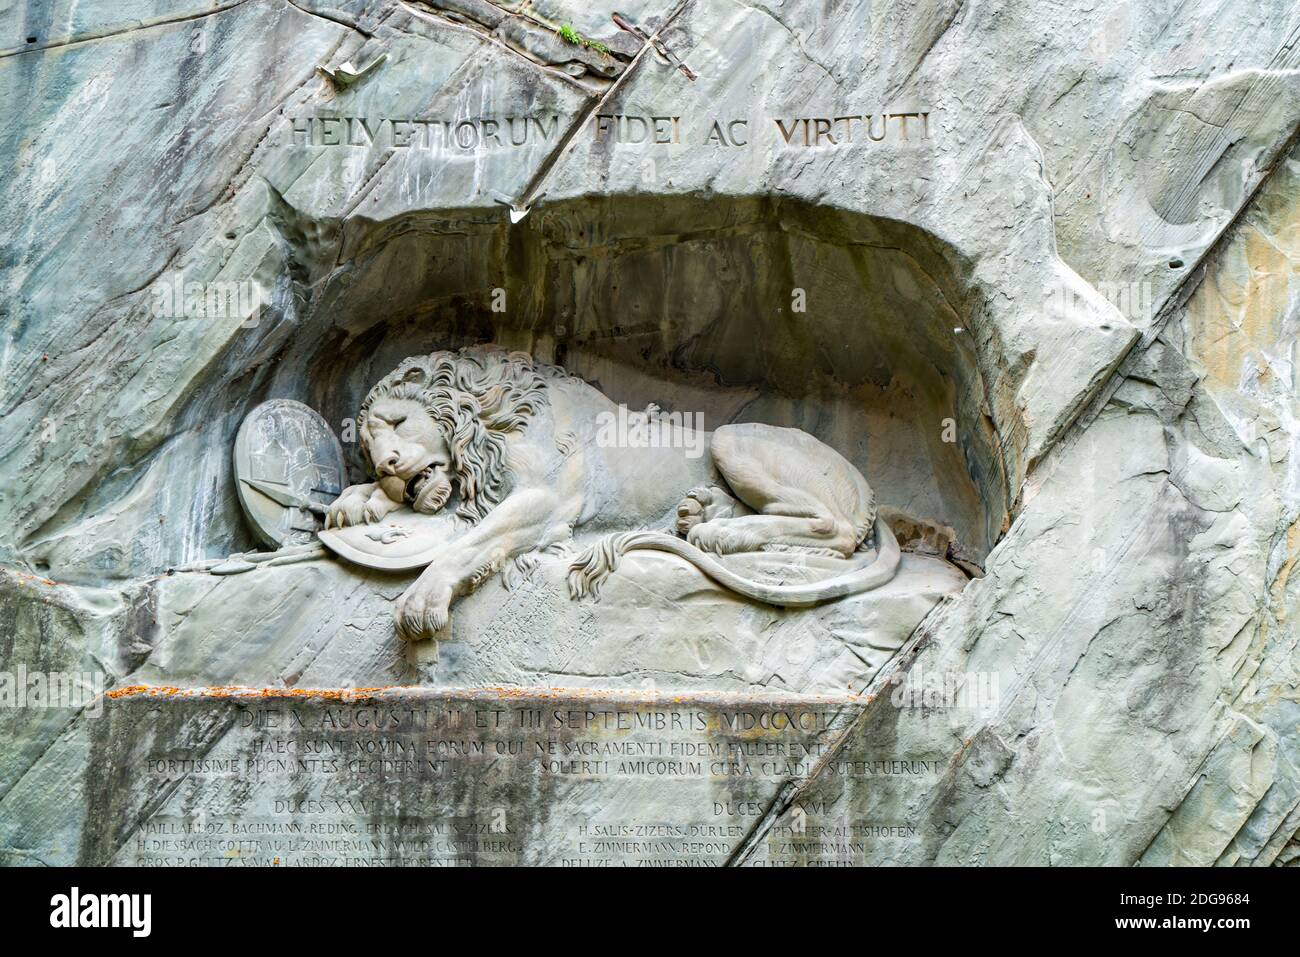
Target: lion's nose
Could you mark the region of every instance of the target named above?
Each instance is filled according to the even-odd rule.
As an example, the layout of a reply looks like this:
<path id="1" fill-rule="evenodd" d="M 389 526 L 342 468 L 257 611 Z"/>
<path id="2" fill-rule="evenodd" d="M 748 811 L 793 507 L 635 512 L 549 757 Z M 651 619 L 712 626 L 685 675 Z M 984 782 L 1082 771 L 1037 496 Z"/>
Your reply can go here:
<path id="1" fill-rule="evenodd" d="M 383 458 L 377 464 L 377 470 L 382 473 L 391 474 L 395 474 L 399 459 L 399 455 L 394 451 Z"/>

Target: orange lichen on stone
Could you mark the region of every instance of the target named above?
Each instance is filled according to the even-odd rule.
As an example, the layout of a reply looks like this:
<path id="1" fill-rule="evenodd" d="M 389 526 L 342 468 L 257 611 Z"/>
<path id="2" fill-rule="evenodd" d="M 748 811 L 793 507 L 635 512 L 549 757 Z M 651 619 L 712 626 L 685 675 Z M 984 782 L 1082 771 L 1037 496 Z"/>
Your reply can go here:
<path id="1" fill-rule="evenodd" d="M 207 686 L 183 688 L 177 686 L 134 684 L 115 688 L 105 693 L 105 697 L 116 700 L 134 697 L 232 699 L 361 701 L 384 695 L 419 694 L 451 698 L 552 699 L 658 701 L 661 696 L 657 692 L 632 689 L 599 689 L 552 687 L 484 687 L 434 690 L 417 686 L 397 685 L 376 687 L 312 689 L 298 688 L 258 688 L 243 686 Z M 817 695 L 773 696 L 773 700 L 807 703 L 851 704 L 868 702 L 872 699 L 849 693 L 835 696 Z M 731 700 L 752 703 L 753 697 L 742 693 L 702 692 L 697 694 L 679 693 L 665 699 L 677 704 L 707 699 L 723 704 Z"/>
<path id="2" fill-rule="evenodd" d="M 25 585 L 33 583 L 39 583 L 50 587 L 54 587 L 60 585 L 56 581 L 13 569 L 9 569 L 5 571 L 20 584 Z"/>
<path id="3" fill-rule="evenodd" d="M 1284 325 L 1300 282 L 1300 230 L 1300 203 L 1295 196 L 1293 171 L 1283 166 L 1270 192 L 1270 200 L 1255 207 L 1211 262 L 1204 279 L 1187 304 L 1189 349 L 1213 384 L 1235 391 L 1252 378 L 1266 385 L 1274 376 L 1269 354 L 1284 337 Z"/>
<path id="4" fill-rule="evenodd" d="M 282 699 L 286 698 L 340 700 L 356 700 L 368 698 L 385 691 L 402 690 L 402 686 L 328 689 L 256 688 L 237 686 L 212 686 L 192 688 L 182 688 L 174 686 L 132 685 L 114 689 L 106 693 L 107 697 L 115 699 L 138 696 L 165 697 L 237 698 Z"/>

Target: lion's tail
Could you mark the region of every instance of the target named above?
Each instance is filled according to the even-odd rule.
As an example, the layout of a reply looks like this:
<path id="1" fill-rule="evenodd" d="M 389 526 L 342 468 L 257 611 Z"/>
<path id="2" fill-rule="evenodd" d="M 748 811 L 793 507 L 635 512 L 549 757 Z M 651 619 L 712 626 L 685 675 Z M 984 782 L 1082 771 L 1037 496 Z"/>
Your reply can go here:
<path id="1" fill-rule="evenodd" d="M 803 607 L 874 589 L 889 582 L 896 574 L 901 558 L 898 543 L 887 523 L 877 515 L 875 522 L 878 556 L 870 564 L 835 577 L 815 582 L 788 585 L 766 584 L 744 578 L 724 566 L 710 554 L 687 542 L 666 533 L 639 531 L 610 535 L 581 552 L 571 564 L 568 576 L 569 591 L 574 598 L 588 596 L 597 597 L 605 580 L 616 568 L 623 555 L 635 549 L 651 549 L 667 552 L 683 558 L 725 588 L 750 598 L 777 606 Z"/>

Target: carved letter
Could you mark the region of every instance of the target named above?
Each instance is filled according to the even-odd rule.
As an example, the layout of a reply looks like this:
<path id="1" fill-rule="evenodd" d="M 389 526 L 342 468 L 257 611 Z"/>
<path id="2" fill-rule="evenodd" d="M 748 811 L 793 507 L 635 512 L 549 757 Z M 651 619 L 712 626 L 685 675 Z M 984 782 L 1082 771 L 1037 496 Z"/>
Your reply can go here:
<path id="1" fill-rule="evenodd" d="M 813 145 L 820 145 L 823 135 L 829 140 L 832 145 L 836 145 L 837 142 L 834 137 L 830 132 L 831 126 L 831 120 L 824 118 L 815 118 L 813 122 L 814 135 L 813 140 Z"/>
<path id="2" fill-rule="evenodd" d="M 339 127 L 342 123 L 341 119 L 337 117 L 320 118 L 322 132 L 321 137 L 321 145 L 332 146 L 341 144 L 340 131 Z"/>
<path id="3" fill-rule="evenodd" d="M 471 121 L 462 121 L 455 126 L 455 137 L 457 145 L 463 149 L 471 149 L 477 146 L 479 138 L 478 130 L 475 124 Z"/>
<path id="4" fill-rule="evenodd" d="M 559 116 L 554 114 L 550 117 L 551 121 L 551 126 L 548 131 L 541 118 L 534 118 L 535 123 L 544 140 L 549 140 L 555 136 L 558 130 L 559 122 Z"/>
<path id="5" fill-rule="evenodd" d="M 838 123 L 843 122 L 845 126 L 844 135 L 845 142 L 852 142 L 852 125 L 854 121 L 862 120 L 860 116 L 838 116 L 834 118 L 834 122 Z"/>
<path id="6" fill-rule="evenodd" d="M 801 122 L 806 122 L 798 119 L 793 121 L 788 132 L 781 118 L 774 120 L 781 132 L 787 145 L 790 143 L 790 139 L 796 129 Z M 805 141 L 806 139 L 806 130 L 805 132 Z"/>
<path id="7" fill-rule="evenodd" d="M 905 141 L 909 140 L 908 133 L 907 122 L 908 118 L 919 118 L 919 113 L 901 113 L 892 115 L 900 120 L 901 138 Z"/>
<path id="8" fill-rule="evenodd" d="M 624 121 L 627 132 L 626 142 L 633 144 L 639 144 L 645 142 L 649 137 L 649 124 L 644 117 L 636 116 L 627 116 Z M 633 136 L 632 125 L 634 121 L 640 125 L 638 130 L 640 134 L 639 138 Z"/>

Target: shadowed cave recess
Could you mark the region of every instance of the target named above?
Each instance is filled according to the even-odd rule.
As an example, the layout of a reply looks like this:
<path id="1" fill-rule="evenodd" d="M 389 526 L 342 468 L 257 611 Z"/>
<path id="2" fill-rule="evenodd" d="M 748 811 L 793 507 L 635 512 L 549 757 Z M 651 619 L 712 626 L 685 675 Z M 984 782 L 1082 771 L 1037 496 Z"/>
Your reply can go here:
<path id="1" fill-rule="evenodd" d="M 974 343 L 979 294 L 963 282 L 961 263 L 950 247 L 906 224 L 792 202 L 632 196 L 591 198 L 540 207 L 514 225 L 503 215 L 422 213 L 383 223 L 348 220 L 339 264 L 314 283 L 300 320 L 303 328 L 279 361 L 267 394 L 302 398 L 337 426 L 350 420 L 369 387 L 407 355 L 489 341 L 563 366 L 636 412 L 652 403 L 664 412 L 701 413 L 706 430 L 730 422 L 757 421 L 807 430 L 840 452 L 864 472 L 905 545 L 979 565 L 1004 526 L 1009 497 Z M 359 466 L 354 446 L 344 448 Z"/>

